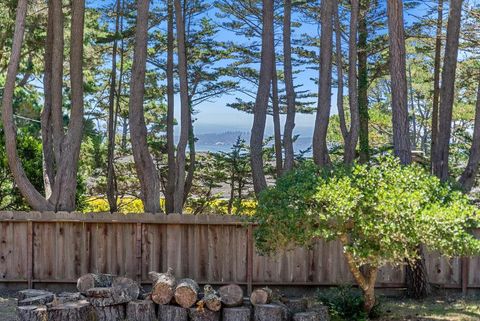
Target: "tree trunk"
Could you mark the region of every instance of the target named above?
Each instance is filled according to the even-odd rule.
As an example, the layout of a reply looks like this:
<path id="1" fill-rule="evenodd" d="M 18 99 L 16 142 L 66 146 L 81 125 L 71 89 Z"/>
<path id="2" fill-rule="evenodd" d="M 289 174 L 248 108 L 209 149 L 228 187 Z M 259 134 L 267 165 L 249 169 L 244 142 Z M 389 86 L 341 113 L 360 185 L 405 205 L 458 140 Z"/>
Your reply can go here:
<path id="1" fill-rule="evenodd" d="M 392 101 L 393 146 L 395 155 L 400 158 L 401 164 L 411 164 L 411 147 L 409 133 L 408 106 L 408 97 L 406 71 L 406 57 L 404 28 L 403 11 L 403 5 L 401 0 L 387 0 L 387 7 L 390 51 L 389 49 L 390 61 L 389 65 L 391 79 Z"/>
<path id="2" fill-rule="evenodd" d="M 16 139 L 16 128 L 13 115 L 13 98 L 15 86 L 15 82 L 21 57 L 21 50 L 25 29 L 25 21 L 27 10 L 27 0 L 19 0 L 17 4 L 15 25 L 15 29 L 13 37 L 11 54 L 8 66 L 2 100 L 2 112 L 3 126 L 5 138 L 5 147 L 9 166 L 17 186 L 29 204 L 34 210 L 45 211 L 52 211 L 54 208 L 35 188 L 27 177 L 18 155 Z"/>
<path id="3" fill-rule="evenodd" d="M 129 105 L 129 114 L 130 132 L 133 154 L 137 173 L 141 187 L 142 199 L 144 206 L 144 211 L 152 213 L 157 213 L 161 211 L 160 206 L 159 181 L 155 165 L 149 151 L 147 140 L 147 130 L 145 122 L 143 104 L 145 88 L 145 80 L 147 53 L 148 29 L 148 24 L 149 0 L 138 0 L 137 5 L 137 19 L 135 37 L 135 43 L 131 82 L 131 91 Z"/>
<path id="4" fill-rule="evenodd" d="M 406 266 L 406 274 L 407 296 L 411 298 L 417 299 L 421 299 L 425 298 L 429 295 L 431 291 L 430 286 L 428 282 L 428 276 L 425 264 L 424 254 L 422 250 L 422 246 L 418 246 L 419 258 Z"/>
<path id="5" fill-rule="evenodd" d="M 431 168 L 433 174 L 433 162 L 436 158 L 434 154 L 436 150 L 436 146 L 438 137 L 438 117 L 440 89 L 441 56 L 442 42 L 443 18 L 443 4 L 444 0 L 438 0 L 437 16 L 436 35 L 435 47 L 434 70 L 434 79 L 433 94 L 431 132 Z"/>
<path id="6" fill-rule="evenodd" d="M 181 279 L 177 284 L 174 295 L 175 301 L 177 304 L 184 308 L 189 308 L 193 306 L 197 302 L 199 290 L 199 286 L 194 280 L 190 279 Z"/>
<path id="7" fill-rule="evenodd" d="M 187 321 L 188 319 L 188 314 L 187 309 L 178 306 L 170 305 L 159 305 L 158 308 L 158 320 L 161 321 Z"/>
<path id="8" fill-rule="evenodd" d="M 109 108 L 108 131 L 108 144 L 107 167 L 107 188 L 106 193 L 110 208 L 110 212 L 117 212 L 117 197 L 114 162 L 116 129 L 115 118 L 116 120 L 115 111 L 115 97 L 116 89 L 117 67 L 118 33 L 119 35 L 121 4 L 121 0 L 117 0 L 116 5 L 115 36 L 112 49 L 112 60 L 109 97 Z"/>
<path id="9" fill-rule="evenodd" d="M 153 283 L 152 291 L 151 296 L 154 302 L 161 305 L 168 304 L 172 301 L 176 285 L 176 280 L 173 274 L 173 270 L 169 268 L 167 272 L 165 273 L 149 272 L 149 276 Z"/>
<path id="10" fill-rule="evenodd" d="M 221 298 L 223 305 L 227 307 L 237 307 L 243 305 L 243 301 L 244 295 L 243 289 L 238 285 L 234 284 L 229 284 L 231 285 L 226 285 L 219 288 L 218 292 Z"/>
<path id="11" fill-rule="evenodd" d="M 369 122 L 368 99 L 368 66 L 367 39 L 368 35 L 367 22 L 367 17 L 370 6 L 370 0 L 361 0 L 358 30 L 359 35 L 357 52 L 358 60 L 358 98 L 359 120 L 360 163 L 364 163 L 368 162 L 370 153 L 369 148 Z"/>
<path id="12" fill-rule="evenodd" d="M 274 30 L 273 25 L 274 15 L 273 0 L 263 0 L 263 11 L 262 48 L 259 84 L 254 109 L 254 117 L 250 140 L 251 154 L 251 162 L 253 182 L 255 193 L 258 196 L 261 191 L 267 187 L 263 166 L 263 142 L 269 98 L 270 86 L 272 81 L 274 58 Z"/>
<path id="13" fill-rule="evenodd" d="M 80 293 L 85 294 L 90 288 L 103 287 L 111 287 L 113 280 L 113 275 L 109 274 L 100 274 L 91 273 L 80 276 L 77 281 L 77 288 Z"/>
<path id="14" fill-rule="evenodd" d="M 337 92 L 337 107 L 339 118 L 341 134 L 344 141 L 345 155 L 347 154 L 347 143 L 349 132 L 346 124 L 346 120 L 344 106 L 344 95 L 343 64 L 342 57 L 343 55 L 341 47 L 341 43 L 342 33 L 338 10 L 339 10 L 338 0 L 335 3 L 334 20 L 335 18 L 335 34 L 336 56 L 337 78 L 338 87 Z M 344 157 L 344 162 L 346 162 L 346 157 Z"/>
<path id="15" fill-rule="evenodd" d="M 281 176 L 283 172 L 283 166 L 282 141 L 280 123 L 280 112 L 279 101 L 278 84 L 278 80 L 276 64 L 276 56 L 274 51 L 274 59 L 272 77 L 272 112 L 274 128 L 274 147 L 275 153 L 276 173 L 277 177 Z"/>
<path id="16" fill-rule="evenodd" d="M 154 321 L 157 319 L 155 313 L 155 306 L 153 302 L 149 300 L 135 300 L 137 301 L 132 301 L 128 303 L 126 310 L 127 321 Z"/>
<path id="17" fill-rule="evenodd" d="M 180 123 L 181 127 L 180 134 L 180 138 L 177 147 L 175 178 L 175 182 L 174 203 L 173 212 L 178 213 L 182 213 L 183 208 L 185 183 L 186 148 L 189 140 L 190 124 L 190 111 L 188 89 L 187 58 L 186 52 L 185 25 L 182 7 L 182 1 L 178 0 L 174 0 L 176 20 L 177 32 L 178 62 L 178 70 L 180 82 L 181 117 Z"/>
<path id="18" fill-rule="evenodd" d="M 81 301 L 73 302 L 69 302 L 51 307 L 48 310 L 48 321 L 62 321 L 66 320 L 73 321 L 92 321 L 96 320 L 92 307 L 87 301 L 83 300 Z"/>
<path id="19" fill-rule="evenodd" d="M 205 309 L 203 310 L 195 308 L 190 308 L 189 311 L 189 320 L 192 321 L 220 321 L 221 317 L 221 313 L 208 310 Z"/>
<path id="20" fill-rule="evenodd" d="M 320 166 L 326 166 L 330 164 L 327 142 L 327 132 L 329 123 L 331 106 L 332 66 L 332 60 L 333 16 L 333 0 L 326 0 L 321 2 L 321 27 L 320 61 L 319 76 L 318 99 L 317 111 L 313 139 L 313 158 L 315 163 Z"/>
<path id="21" fill-rule="evenodd" d="M 225 321 L 250 321 L 252 313 L 250 308 L 246 307 L 233 307 L 231 308 L 224 308 L 222 311 L 222 320 Z"/>
<path id="22" fill-rule="evenodd" d="M 480 77 L 477 92 L 477 96 L 474 127 L 472 142 L 468 163 L 461 176 L 459 182 L 465 192 L 469 192 L 471 190 L 475 183 L 478 172 L 480 161 Z"/>
<path id="23" fill-rule="evenodd" d="M 193 185 L 194 176 L 196 164 L 196 160 L 195 139 L 194 130 L 192 116 L 191 103 L 189 98 L 189 137 L 188 141 L 189 151 L 189 162 L 188 169 L 185 181 L 184 195 L 183 200 L 182 207 L 186 202 L 189 194 Z"/>
<path id="24" fill-rule="evenodd" d="M 283 307 L 278 305 L 272 304 L 259 304 L 261 305 L 256 305 L 254 308 L 254 321 L 286 321 L 284 314 L 284 312 Z"/>
<path id="25" fill-rule="evenodd" d="M 449 175 L 448 170 L 449 149 L 451 133 L 453 107 L 455 92 L 455 79 L 457 63 L 459 39 L 460 27 L 461 22 L 462 0 L 452 0 L 450 3 L 450 10 L 447 27 L 446 44 L 445 48 L 444 63 L 442 74 L 442 82 L 440 92 L 439 119 L 438 137 L 436 145 L 435 158 L 433 161 L 433 173 L 443 181 L 447 180 Z"/>
<path id="26" fill-rule="evenodd" d="M 284 131 L 284 137 L 283 141 L 285 153 L 284 170 L 285 171 L 293 170 L 294 162 L 293 131 L 295 126 L 296 102 L 296 98 L 293 77 L 291 39 L 291 17 L 292 5 L 291 0 L 285 0 L 284 3 L 283 32 L 283 43 L 284 65 L 284 72 L 286 96 L 287 110 Z"/>
<path id="27" fill-rule="evenodd" d="M 94 308 L 96 318 L 93 320 L 98 321 L 114 321 L 125 320 L 126 314 L 126 308 L 124 304 L 119 304 L 121 305 L 116 305 L 100 307 L 96 306 L 92 307 Z"/>
<path id="28" fill-rule="evenodd" d="M 17 316 L 19 321 L 43 321 L 47 320 L 47 310 L 45 306 L 21 306 L 17 307 Z"/>
<path id="29" fill-rule="evenodd" d="M 168 164 L 168 174 L 165 198 L 165 205 L 167 214 L 174 212 L 174 203 L 175 181 L 176 177 L 175 154 L 174 129 L 174 123 L 175 119 L 174 112 L 174 35 L 174 23 L 173 0 L 168 0 L 167 37 L 167 63 L 166 67 L 167 89 L 167 123 L 166 127 Z"/>

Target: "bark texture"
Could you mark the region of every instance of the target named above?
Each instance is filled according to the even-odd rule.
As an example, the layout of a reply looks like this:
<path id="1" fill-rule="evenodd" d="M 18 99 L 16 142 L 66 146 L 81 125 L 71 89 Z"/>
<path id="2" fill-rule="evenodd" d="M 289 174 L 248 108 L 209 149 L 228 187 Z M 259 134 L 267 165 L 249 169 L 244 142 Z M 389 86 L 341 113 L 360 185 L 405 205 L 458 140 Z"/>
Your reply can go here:
<path id="1" fill-rule="evenodd" d="M 135 38 L 134 55 L 131 76 L 129 108 L 129 122 L 132 148 L 137 175 L 139 179 L 141 187 L 141 195 L 145 211 L 151 213 L 158 213 L 161 211 L 160 206 L 160 188 L 156 168 L 148 148 L 147 139 L 147 130 L 144 115 L 144 110 L 143 106 L 145 89 L 145 80 L 147 53 L 149 0 L 137 0 L 137 14 Z"/>
<path id="2" fill-rule="evenodd" d="M 171 302 L 174 295 L 176 284 L 176 280 L 173 274 L 173 270 L 169 268 L 167 272 L 165 273 L 149 272 L 149 276 L 152 280 L 153 284 L 151 296 L 153 301 L 158 304 L 162 305 L 167 304 Z"/>
<path id="3" fill-rule="evenodd" d="M 187 309 L 181 307 L 170 305 L 159 305 L 158 308 L 158 320 L 161 321 L 187 321 L 188 319 L 188 314 Z"/>
<path id="4" fill-rule="evenodd" d="M 126 308 L 124 304 L 119 304 L 121 305 L 114 305 L 101 307 L 95 306 L 93 307 L 95 312 L 96 319 L 93 320 L 98 321 L 117 321 L 124 320 L 126 316 Z"/>
<path id="5" fill-rule="evenodd" d="M 370 9 L 370 0 L 360 0 L 360 11 L 358 29 L 358 45 L 357 49 L 358 63 L 358 92 L 359 124 L 359 157 L 361 163 L 366 163 L 369 159 L 370 150 L 369 149 L 369 122 L 368 99 L 368 88 L 369 84 L 368 79 L 368 64 L 367 39 L 368 35 L 367 22 L 367 16 Z"/>
<path id="6" fill-rule="evenodd" d="M 189 308 L 189 320 L 192 321 L 220 321 L 221 319 L 221 314 L 220 312 L 216 312 L 206 309 Z"/>
<path id="7" fill-rule="evenodd" d="M 128 303 L 126 311 L 127 321 L 153 321 L 157 319 L 155 312 L 155 306 L 153 302 L 149 300 L 135 300 L 137 301 L 132 301 Z"/>
<path id="8" fill-rule="evenodd" d="M 393 146 L 395 155 L 400 158 L 402 164 L 411 164 L 411 146 L 409 134 L 408 105 L 407 76 L 406 78 L 406 56 L 404 27 L 403 10 L 403 3 L 399 0 L 387 0 L 387 6 L 389 37 L 389 43 L 390 47 L 389 52 L 390 59 L 389 66 L 391 79 L 392 101 Z"/>
<path id="9" fill-rule="evenodd" d="M 249 321 L 251 320 L 252 312 L 250 308 L 248 307 L 234 307 L 230 308 L 224 308 L 222 311 L 222 320 L 225 321 Z"/>
<path id="10" fill-rule="evenodd" d="M 45 306 L 20 306 L 18 307 L 17 308 L 17 316 L 19 321 L 46 321 L 48 316 L 47 315 L 47 310 Z"/>
<path id="11" fill-rule="evenodd" d="M 260 305 L 255 305 L 254 310 L 254 321 L 286 321 L 283 307 L 273 304 L 258 304 Z"/>
<path id="12" fill-rule="evenodd" d="M 109 274 L 91 273 L 86 274 L 77 279 L 77 288 L 80 293 L 85 294 L 90 288 L 101 287 L 111 287 L 114 277 L 113 275 Z"/>
<path id="13" fill-rule="evenodd" d="M 67 320 L 72 321 L 94 321 L 96 320 L 94 312 L 92 307 L 87 301 L 83 300 L 81 301 L 73 302 L 69 302 L 62 304 L 57 305 L 52 307 L 48 309 L 48 321 L 63 321 Z"/>

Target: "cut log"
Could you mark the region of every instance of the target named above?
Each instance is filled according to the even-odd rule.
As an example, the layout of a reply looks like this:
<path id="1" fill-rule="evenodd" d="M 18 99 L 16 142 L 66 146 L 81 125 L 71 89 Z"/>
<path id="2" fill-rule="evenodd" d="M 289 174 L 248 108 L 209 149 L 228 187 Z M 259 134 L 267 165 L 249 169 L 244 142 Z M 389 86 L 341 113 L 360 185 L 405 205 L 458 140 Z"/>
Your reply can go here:
<path id="1" fill-rule="evenodd" d="M 220 321 L 221 315 L 221 313 L 217 311 L 213 311 L 206 309 L 190 308 L 189 311 L 189 320 L 192 321 Z"/>
<path id="2" fill-rule="evenodd" d="M 169 268 L 167 272 L 165 273 L 149 272 L 149 278 L 153 280 L 152 295 L 152 300 L 156 303 L 161 305 L 168 304 L 171 302 L 174 295 L 176 284 L 176 280 L 173 274 L 173 269 Z"/>
<path id="3" fill-rule="evenodd" d="M 110 274 L 91 273 L 81 276 L 77 281 L 77 288 L 80 293 L 86 294 L 87 290 L 91 288 L 100 287 L 111 287 L 113 280 L 114 276 Z"/>
<path id="4" fill-rule="evenodd" d="M 184 308 L 189 308 L 193 306 L 197 302 L 199 289 L 198 284 L 194 280 L 190 279 L 181 279 L 177 284 L 174 295 L 175 301 L 177 304 Z"/>
<path id="5" fill-rule="evenodd" d="M 48 291 L 43 290 L 31 289 L 25 289 L 27 290 L 22 290 L 17 292 L 17 298 L 19 301 L 22 300 L 33 297 L 36 297 L 44 295 L 53 295 L 53 293 Z"/>
<path id="6" fill-rule="evenodd" d="M 124 321 L 126 317 L 126 308 L 124 304 L 118 304 L 120 305 L 102 306 L 104 307 L 96 306 L 93 307 L 95 312 L 96 317 L 96 321 Z"/>
<path id="7" fill-rule="evenodd" d="M 158 308 L 158 321 L 187 321 L 188 319 L 188 314 L 187 309 L 178 306 L 168 305 L 159 305 Z"/>
<path id="8" fill-rule="evenodd" d="M 116 295 L 129 297 L 131 301 L 132 300 L 136 300 L 138 297 L 140 293 L 140 288 L 138 284 L 136 282 L 129 278 L 123 277 L 117 277 L 113 280 L 112 284 L 112 288 L 113 288 Z"/>
<path id="9" fill-rule="evenodd" d="M 330 319 L 328 315 L 317 311 L 311 311 L 309 312 L 303 312 L 294 314 L 293 319 L 293 321 L 329 321 Z"/>
<path id="10" fill-rule="evenodd" d="M 297 298 L 293 299 L 285 299 L 281 301 L 288 307 L 288 309 L 294 314 L 307 311 L 308 300 L 304 298 Z"/>
<path id="11" fill-rule="evenodd" d="M 80 301 L 72 302 L 68 302 L 63 304 L 59 304 L 48 309 L 48 321 L 66 321 L 64 320 L 73 321 L 95 321 L 95 315 L 92 307 L 87 300 L 82 300 Z"/>
<path id="12" fill-rule="evenodd" d="M 155 307 L 153 301 L 149 300 L 136 300 L 128 303 L 126 311 L 127 321 L 152 321 L 156 320 Z"/>
<path id="13" fill-rule="evenodd" d="M 45 305 L 53 301 L 55 296 L 54 295 L 54 294 L 49 293 L 51 294 L 47 294 L 34 297 L 30 297 L 20 301 L 18 301 L 18 306 L 38 305 Z"/>
<path id="14" fill-rule="evenodd" d="M 55 301 L 58 303 L 62 303 L 73 302 L 87 299 L 79 292 L 62 292 L 55 297 L 54 301 Z"/>
<path id="15" fill-rule="evenodd" d="M 18 320 L 21 321 L 46 321 L 47 319 L 47 310 L 45 306 L 20 306 L 18 307 L 17 308 L 17 312 Z"/>
<path id="16" fill-rule="evenodd" d="M 91 288 L 86 291 L 86 296 L 89 298 L 110 298 L 114 296 L 114 289 L 111 287 L 94 287 L 96 288 Z"/>
<path id="17" fill-rule="evenodd" d="M 218 295 L 211 285 L 205 285 L 204 288 L 204 292 L 202 300 L 202 306 L 204 305 L 206 308 L 210 310 L 215 312 L 220 310 L 222 306 L 221 298 Z"/>
<path id="18" fill-rule="evenodd" d="M 225 321 L 250 321 L 252 316 L 251 309 L 248 307 L 233 307 L 231 308 L 224 308 L 222 311 L 222 320 Z"/>
<path id="19" fill-rule="evenodd" d="M 234 284 L 229 284 L 231 285 L 226 285 L 219 288 L 218 292 L 221 298 L 222 303 L 226 307 L 238 307 L 243 305 L 244 295 L 243 289 L 238 285 Z"/>
<path id="20" fill-rule="evenodd" d="M 255 289 L 252 293 L 250 297 L 250 300 L 253 305 L 263 305 L 268 304 L 271 302 L 272 298 L 272 294 L 273 294 L 271 289 L 267 287 L 263 288 Z"/>
<path id="21" fill-rule="evenodd" d="M 257 304 L 254 308 L 254 321 L 286 321 L 284 307 L 278 305 L 272 304 Z"/>

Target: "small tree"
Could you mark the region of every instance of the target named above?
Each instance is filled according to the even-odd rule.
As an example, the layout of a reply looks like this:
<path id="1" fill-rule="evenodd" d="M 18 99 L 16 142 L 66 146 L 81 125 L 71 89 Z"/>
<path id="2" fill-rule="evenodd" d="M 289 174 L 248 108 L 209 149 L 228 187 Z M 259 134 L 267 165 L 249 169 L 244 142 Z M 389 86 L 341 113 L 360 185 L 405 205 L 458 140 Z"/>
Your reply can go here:
<path id="1" fill-rule="evenodd" d="M 368 165 L 355 165 L 351 168 L 343 167 L 321 170 L 317 167 L 308 163 L 282 177 L 275 187 L 269 188 L 260 195 L 256 218 L 259 225 L 255 233 L 258 248 L 261 252 L 266 253 L 291 246 L 300 246 L 312 244 L 316 239 L 337 240 L 343 244 L 343 252 L 350 270 L 363 293 L 365 311 L 369 312 L 375 304 L 374 287 L 378 269 L 385 264 L 399 265 L 417 259 L 417 246 L 422 243 L 430 250 L 436 250 L 447 256 L 474 254 L 480 251 L 480 241 L 467 231 L 479 222 L 474 208 L 462 193 L 454 190 L 416 165 L 402 166 L 399 161 L 391 157 L 384 157 L 375 161 Z"/>

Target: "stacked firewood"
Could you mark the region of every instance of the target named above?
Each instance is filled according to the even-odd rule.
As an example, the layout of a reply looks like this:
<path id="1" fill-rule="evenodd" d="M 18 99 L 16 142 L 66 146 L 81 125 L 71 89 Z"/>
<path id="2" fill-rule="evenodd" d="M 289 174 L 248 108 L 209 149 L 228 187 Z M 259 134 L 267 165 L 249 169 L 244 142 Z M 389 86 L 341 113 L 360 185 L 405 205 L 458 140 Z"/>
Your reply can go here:
<path id="1" fill-rule="evenodd" d="M 239 285 L 231 284 L 222 286 L 216 290 L 210 285 L 205 285 L 202 290 L 192 278 L 177 279 L 171 269 L 164 273 L 150 272 L 149 276 L 152 281 L 152 291 L 146 294 L 137 283 L 127 277 L 117 277 L 107 274 L 86 274 L 79 278 L 77 284 L 78 293 L 63 293 L 56 295 L 48 291 L 36 290 L 28 290 L 20 291 L 18 297 L 18 315 L 20 321 L 58 321 L 62 320 L 75 321 L 197 321 L 322 321 L 330 320 L 324 306 L 308 307 L 306 299 L 287 299 L 267 288 L 255 289 L 249 298 L 244 298 L 243 290 Z"/>

